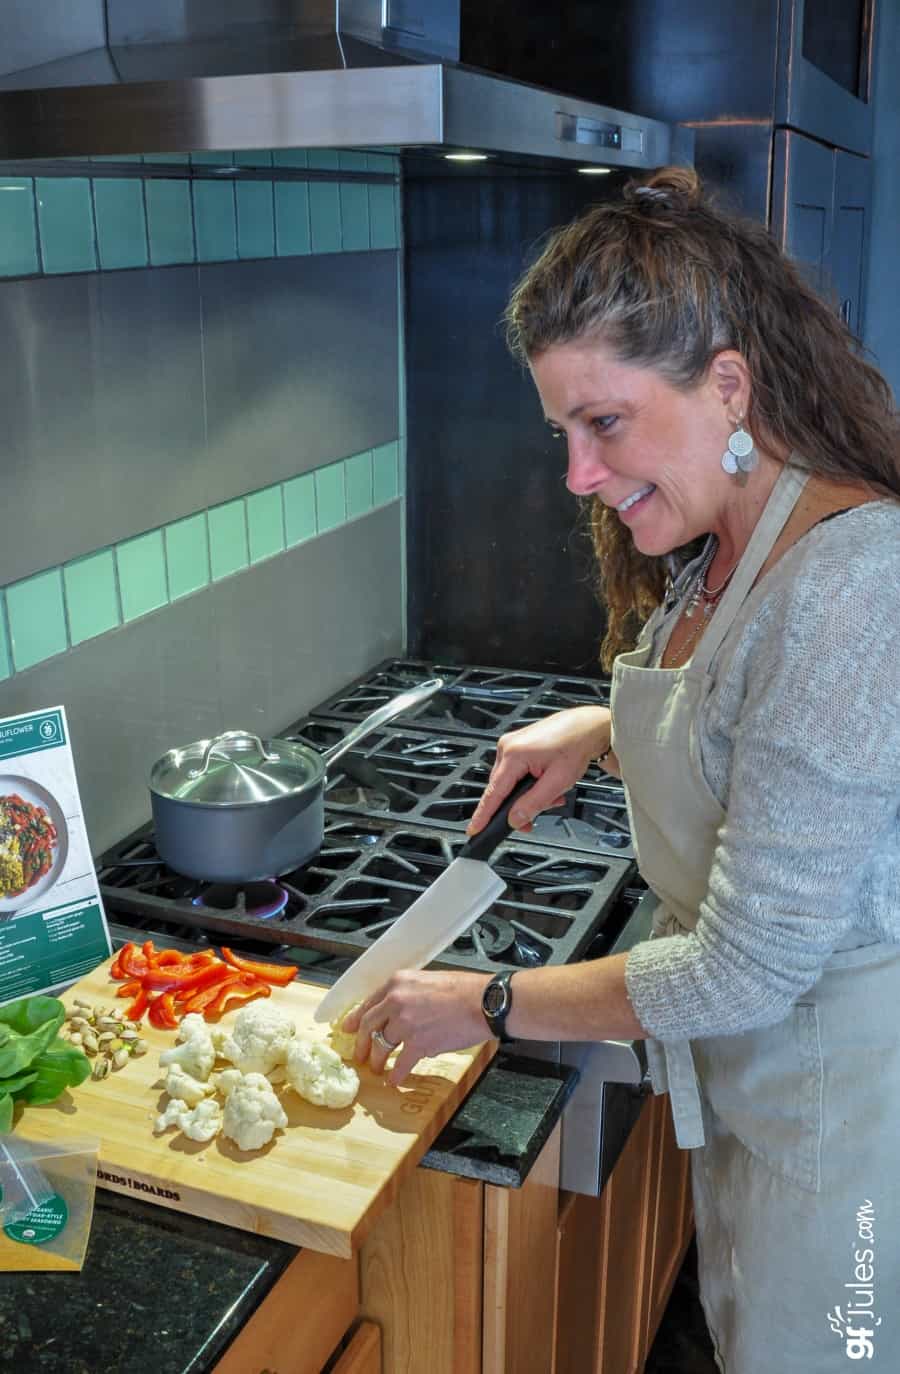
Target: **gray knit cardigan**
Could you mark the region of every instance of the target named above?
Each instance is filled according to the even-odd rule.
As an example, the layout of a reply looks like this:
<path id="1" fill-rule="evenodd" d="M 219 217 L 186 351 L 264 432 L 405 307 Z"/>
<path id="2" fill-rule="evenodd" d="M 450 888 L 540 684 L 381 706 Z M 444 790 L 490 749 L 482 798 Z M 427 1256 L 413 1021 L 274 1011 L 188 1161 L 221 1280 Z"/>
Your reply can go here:
<path id="1" fill-rule="evenodd" d="M 900 503 L 884 499 L 857 507 L 813 527 L 788 550 L 750 593 L 711 664 L 714 685 L 702 710 L 698 733 L 704 776 L 726 812 L 694 932 L 641 942 L 626 957 L 626 988 L 639 1020 L 654 1038 L 694 1037 L 733 1033 L 778 1022 L 819 977 L 832 950 L 853 928 L 900 945 Z M 656 664 L 678 612 L 653 616 L 651 662 Z"/>

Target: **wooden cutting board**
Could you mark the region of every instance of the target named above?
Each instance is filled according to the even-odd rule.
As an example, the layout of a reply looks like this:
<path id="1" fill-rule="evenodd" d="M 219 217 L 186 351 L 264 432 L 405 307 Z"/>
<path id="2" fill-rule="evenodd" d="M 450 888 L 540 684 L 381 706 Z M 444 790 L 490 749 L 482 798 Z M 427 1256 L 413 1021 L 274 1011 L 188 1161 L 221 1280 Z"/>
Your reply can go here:
<path id="1" fill-rule="evenodd" d="M 142 1032 L 151 1049 L 99 1083 L 89 1079 L 49 1106 L 25 1110 L 16 1129 L 33 1140 L 100 1139 L 98 1185 L 171 1208 L 338 1256 L 349 1257 L 486 1067 L 497 1042 L 424 1060 L 401 1088 L 393 1088 L 367 1068 L 360 1069 L 361 1091 L 352 1107 L 337 1111 L 310 1105 L 284 1084 L 276 1088 L 290 1122 L 265 1149 L 244 1153 L 222 1135 L 203 1145 L 171 1128 L 165 1135 L 153 1135 L 154 1119 L 166 1103 L 158 1052 L 175 1044 L 175 1032 L 158 1031 L 145 1023 Z M 299 1036 L 325 1041 L 329 1027 L 315 1024 L 312 1017 L 324 988 L 296 981 L 285 989 L 273 988 L 270 1003 L 293 1017 Z M 107 960 L 62 998 L 69 1008 L 75 998 L 108 1007 L 117 1005 Z M 237 1014 L 232 1011 L 217 1024 L 227 1027 Z"/>

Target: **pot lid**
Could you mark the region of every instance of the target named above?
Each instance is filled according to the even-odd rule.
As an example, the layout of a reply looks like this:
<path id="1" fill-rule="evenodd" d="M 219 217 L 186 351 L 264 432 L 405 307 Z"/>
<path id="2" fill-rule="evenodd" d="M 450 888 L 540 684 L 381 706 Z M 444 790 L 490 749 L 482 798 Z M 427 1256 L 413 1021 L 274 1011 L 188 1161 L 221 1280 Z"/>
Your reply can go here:
<path id="1" fill-rule="evenodd" d="M 181 748 L 171 750 L 154 764 L 150 778 L 150 790 L 160 797 L 202 806 L 221 807 L 251 806 L 275 801 L 311 788 L 323 780 L 325 769 L 322 757 L 307 745 L 282 739 L 264 740 L 249 732 L 229 731 L 211 740 L 202 740 Z"/>

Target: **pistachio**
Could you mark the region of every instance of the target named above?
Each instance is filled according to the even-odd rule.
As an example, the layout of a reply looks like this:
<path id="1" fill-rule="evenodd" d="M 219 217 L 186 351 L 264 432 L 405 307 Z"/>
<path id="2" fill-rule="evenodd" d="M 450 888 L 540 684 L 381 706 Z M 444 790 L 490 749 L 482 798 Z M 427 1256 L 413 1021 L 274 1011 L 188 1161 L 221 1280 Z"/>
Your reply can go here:
<path id="1" fill-rule="evenodd" d="M 97 1037 L 98 1044 L 105 1047 L 109 1047 L 109 1042 L 113 1041 L 116 1037 L 112 1031 L 102 1031 Z"/>
<path id="2" fill-rule="evenodd" d="M 128 1050 L 121 1046 L 112 1056 L 112 1063 L 115 1069 L 120 1069 L 127 1063 L 130 1056 Z"/>
<path id="3" fill-rule="evenodd" d="M 120 1033 L 120 1039 L 124 1042 L 133 1042 L 138 1039 L 138 1035 L 136 1031 L 130 1028 L 125 1028 Z"/>
<path id="4" fill-rule="evenodd" d="M 88 1029 L 89 1023 L 83 1016 L 71 1016 L 69 1022 L 70 1026 L 74 1029 L 81 1030 Z"/>
<path id="5" fill-rule="evenodd" d="M 74 1032 L 69 1036 L 70 1043 L 77 1046 L 82 1044 L 83 1037 L 80 1032 Z"/>
<path id="6" fill-rule="evenodd" d="M 119 1023 L 110 1017 L 103 1017 L 98 1020 L 97 1025 L 98 1029 L 102 1032 L 116 1034 L 119 1029 Z"/>
<path id="7" fill-rule="evenodd" d="M 91 1004 L 81 999 L 77 998 L 72 1000 L 75 1007 L 91 1010 L 92 1009 Z"/>
<path id="8" fill-rule="evenodd" d="M 104 1057 L 96 1059 L 92 1067 L 91 1074 L 92 1079 L 97 1080 L 101 1080 L 108 1076 L 110 1072 L 110 1061 Z"/>
<path id="9" fill-rule="evenodd" d="M 124 1047 L 124 1043 L 122 1039 L 118 1037 L 114 1037 L 111 1041 L 107 1042 L 104 1047 L 107 1054 L 114 1054 L 119 1051 Z"/>
<path id="10" fill-rule="evenodd" d="M 96 1035 L 91 1031 L 87 1031 L 83 1034 L 82 1041 L 82 1046 L 85 1052 L 90 1055 L 94 1055 L 98 1052 L 99 1044 Z"/>
<path id="11" fill-rule="evenodd" d="M 137 1039 L 133 1044 L 131 1050 L 132 1055 L 136 1056 L 140 1056 L 146 1053 L 149 1047 L 147 1042 L 142 1039 Z"/>

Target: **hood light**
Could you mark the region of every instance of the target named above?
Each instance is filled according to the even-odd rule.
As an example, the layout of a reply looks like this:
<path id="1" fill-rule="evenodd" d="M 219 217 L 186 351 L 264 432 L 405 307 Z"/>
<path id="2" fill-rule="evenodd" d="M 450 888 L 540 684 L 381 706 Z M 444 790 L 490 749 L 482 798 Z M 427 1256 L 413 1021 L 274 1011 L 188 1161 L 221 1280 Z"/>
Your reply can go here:
<path id="1" fill-rule="evenodd" d="M 488 160 L 488 155 L 483 153 L 448 153 L 444 155 L 446 160 L 464 163 L 477 162 Z"/>
<path id="2" fill-rule="evenodd" d="M 611 173 L 613 168 L 596 166 L 584 166 L 577 168 L 578 174 L 589 175 L 606 175 Z"/>

